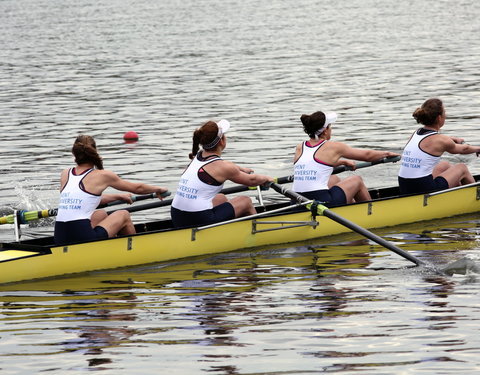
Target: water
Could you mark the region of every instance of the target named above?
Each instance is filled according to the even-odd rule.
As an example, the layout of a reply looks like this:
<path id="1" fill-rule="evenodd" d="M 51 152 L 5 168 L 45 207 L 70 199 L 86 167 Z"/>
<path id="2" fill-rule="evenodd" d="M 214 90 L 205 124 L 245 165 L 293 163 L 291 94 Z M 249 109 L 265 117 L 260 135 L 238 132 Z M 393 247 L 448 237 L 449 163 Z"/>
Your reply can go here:
<path id="1" fill-rule="evenodd" d="M 268 2 L 244 1 L 81 1 L 0 0 L 0 112 L 1 146 L 0 211 L 56 207 L 59 171 L 73 163 L 69 148 L 80 131 L 95 136 L 106 167 L 129 179 L 160 184 L 174 190 L 190 151 L 192 130 L 208 119 L 228 118 L 232 124 L 226 158 L 272 176 L 290 175 L 293 147 L 304 138 L 298 116 L 318 110 L 337 110 L 339 118 L 333 129 L 335 138 L 354 146 L 400 151 L 415 126 L 411 114 L 427 97 L 442 97 L 448 111 L 445 133 L 464 137 L 471 144 L 480 144 L 480 133 L 476 131 L 480 113 L 478 20 L 480 7 L 476 1 L 307 1 L 277 0 Z M 169 264 L 84 275 L 74 278 L 1 287 L 0 368 L 3 374 L 55 373 L 97 371 L 114 374 L 141 373 L 294 374 L 319 373 L 431 374 L 478 373 L 478 283 L 476 274 L 439 277 L 410 268 L 406 260 L 352 235 L 273 248 L 248 251 Z M 390 228 L 377 233 L 420 258 L 442 266 L 465 255 L 478 259 L 478 217 L 474 215 L 418 225 Z M 358 171 L 370 186 L 390 186 L 396 182 L 397 165 L 384 165 Z M 447 160 L 467 163 L 473 172 L 480 173 L 476 157 L 455 155 Z M 121 139 L 127 130 L 137 130 L 141 141 L 131 146 Z M 135 213 L 136 221 L 167 216 L 168 211 Z M 26 230 L 26 234 L 51 232 L 51 221 Z M 12 240 L 11 228 L 0 227 L 0 240 Z"/>

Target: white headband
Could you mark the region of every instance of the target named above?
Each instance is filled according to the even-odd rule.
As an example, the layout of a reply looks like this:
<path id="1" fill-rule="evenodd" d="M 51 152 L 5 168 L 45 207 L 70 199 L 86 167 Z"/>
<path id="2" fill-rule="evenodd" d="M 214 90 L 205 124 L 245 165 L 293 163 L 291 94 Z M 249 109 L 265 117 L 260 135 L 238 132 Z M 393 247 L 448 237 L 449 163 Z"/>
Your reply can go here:
<path id="1" fill-rule="evenodd" d="M 330 112 L 328 113 L 324 113 L 325 115 L 325 122 L 323 126 L 314 133 L 316 139 L 318 139 L 318 136 L 323 133 L 328 126 L 332 123 L 334 123 L 337 119 L 337 114 L 334 112 Z"/>
<path id="2" fill-rule="evenodd" d="M 217 135 L 213 141 L 205 145 L 202 145 L 204 149 L 208 150 L 214 148 L 222 138 L 223 134 L 227 133 L 230 127 L 230 123 L 227 120 L 223 119 L 217 123 L 218 128 L 218 132 Z"/>

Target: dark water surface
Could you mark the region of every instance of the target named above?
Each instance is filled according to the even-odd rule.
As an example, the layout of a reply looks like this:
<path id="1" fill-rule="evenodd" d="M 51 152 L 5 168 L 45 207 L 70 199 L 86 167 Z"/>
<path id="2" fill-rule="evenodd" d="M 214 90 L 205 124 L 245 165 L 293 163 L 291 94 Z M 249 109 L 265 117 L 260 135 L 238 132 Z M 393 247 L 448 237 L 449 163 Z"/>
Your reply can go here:
<path id="1" fill-rule="evenodd" d="M 480 144 L 480 22 L 480 4 L 475 1 L 309 1 L 275 0 L 267 2 L 249 1 L 0 0 L 0 214 L 15 208 L 32 209 L 56 207 L 59 171 L 73 163 L 69 148 L 79 132 L 95 136 L 106 167 L 126 178 L 164 185 L 174 190 L 190 151 L 192 130 L 208 119 L 228 118 L 232 124 L 226 158 L 276 177 L 290 174 L 294 146 L 304 138 L 298 116 L 318 110 L 336 110 L 340 117 L 333 129 L 335 138 L 355 146 L 400 151 L 416 126 L 410 114 L 428 97 L 442 97 L 448 112 L 444 133 L 461 136 L 471 144 Z M 102 371 L 106 374 L 158 373 L 269 374 L 361 373 L 370 374 L 475 374 L 480 369 L 479 294 L 478 274 L 439 277 L 410 267 L 407 261 L 356 236 L 352 235 L 172 263 L 84 275 L 70 278 L 0 287 L 0 369 L 3 374 L 57 374 Z M 479 216 L 468 216 L 387 229 L 376 232 L 420 258 L 441 266 L 464 256 L 479 261 Z M 398 166 L 393 164 L 358 170 L 370 187 L 395 185 Z M 467 163 L 473 172 L 480 173 L 477 157 L 457 156 L 445 159 Z M 168 209 L 134 214 L 135 221 L 167 216 Z M 51 221 L 43 221 L 38 228 L 25 228 L 25 236 L 51 231 Z M 124 144 L 122 137 L 127 130 L 136 130 L 141 137 L 137 144 Z M 13 240 L 12 228 L 1 226 L 0 240 Z M 267 199 L 276 199 L 275 192 L 267 192 Z"/>

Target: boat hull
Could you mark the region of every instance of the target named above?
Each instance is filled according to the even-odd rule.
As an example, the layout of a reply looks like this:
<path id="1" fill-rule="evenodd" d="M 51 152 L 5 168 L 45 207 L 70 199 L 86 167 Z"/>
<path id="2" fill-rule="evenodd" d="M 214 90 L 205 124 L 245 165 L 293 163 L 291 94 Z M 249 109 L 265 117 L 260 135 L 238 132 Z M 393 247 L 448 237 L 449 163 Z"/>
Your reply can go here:
<path id="1" fill-rule="evenodd" d="M 325 217 L 318 216 L 313 217 L 309 211 L 278 214 L 228 223 L 200 230 L 190 228 L 177 230 L 165 229 L 144 232 L 131 236 L 65 246 L 36 245 L 35 240 L 16 243 L 3 243 L 0 253 L 0 283 L 6 283 L 57 276 L 68 274 L 169 261 L 184 258 L 225 252 L 242 249 L 295 242 L 349 232 L 349 229 Z M 361 203 L 331 208 L 335 213 L 365 228 L 372 229 L 477 212 L 480 208 L 479 191 L 477 185 L 434 195 L 419 195 L 387 198 Z"/>

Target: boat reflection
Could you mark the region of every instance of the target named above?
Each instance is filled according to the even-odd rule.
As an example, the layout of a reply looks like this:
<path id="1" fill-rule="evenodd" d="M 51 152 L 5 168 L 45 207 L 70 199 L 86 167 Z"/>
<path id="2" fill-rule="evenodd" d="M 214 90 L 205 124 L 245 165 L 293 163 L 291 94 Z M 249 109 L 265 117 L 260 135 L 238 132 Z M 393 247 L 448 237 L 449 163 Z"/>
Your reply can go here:
<path id="1" fill-rule="evenodd" d="M 104 369 L 116 366 L 122 359 L 118 354 L 118 348 L 125 352 L 140 350 L 143 354 L 169 358 L 179 348 L 208 347 L 212 350 L 201 350 L 196 363 L 204 371 L 236 374 L 241 372 L 234 362 L 240 352 L 248 352 L 249 347 L 263 345 L 255 339 L 266 334 L 270 344 L 282 346 L 292 324 L 300 332 L 308 332 L 310 340 L 344 338 L 341 331 L 332 328 L 336 324 L 341 326 L 349 316 L 357 315 L 360 320 L 370 313 L 369 306 L 383 299 L 369 288 L 370 280 L 381 281 L 388 287 L 402 282 L 407 275 L 413 279 L 408 284 L 412 289 L 408 302 L 415 298 L 424 309 L 429 329 L 447 330 L 458 318 L 455 306 L 449 299 L 459 284 L 446 276 L 435 275 L 416 269 L 411 272 L 409 261 L 353 233 L 319 240 L 291 244 L 283 248 L 269 247 L 187 259 L 176 262 L 102 272 L 95 272 L 69 277 L 6 285 L 2 286 L 4 322 L 32 321 L 41 330 L 56 330 L 53 342 L 41 344 L 57 352 L 80 354 L 85 358 L 87 368 Z M 458 225 L 450 222 L 386 228 L 376 233 L 419 257 L 437 264 L 444 264 L 477 248 L 477 224 L 475 220 L 468 224 L 464 221 Z M 323 349 L 309 354 L 320 357 L 336 357 L 335 351 Z M 379 307 L 390 306 L 390 301 Z M 468 231 L 469 224 L 475 228 Z"/>

